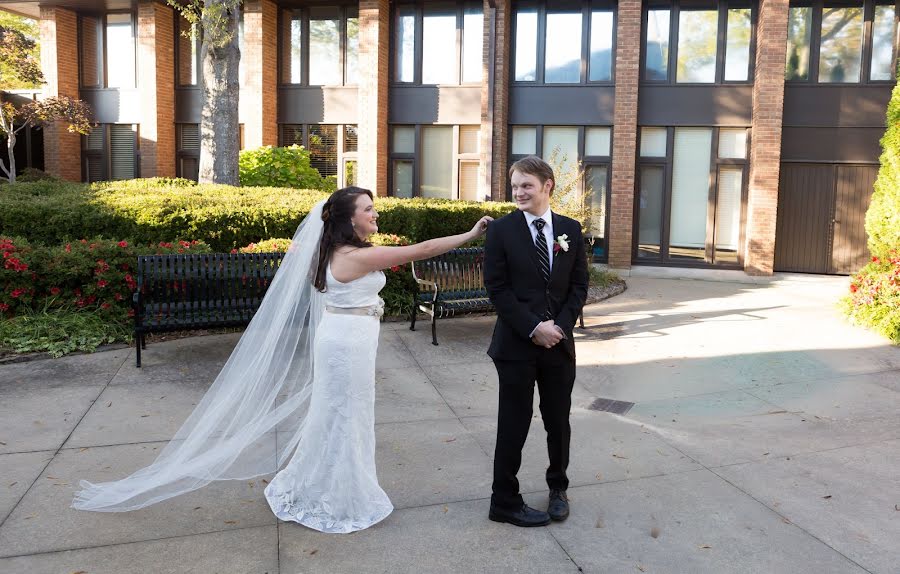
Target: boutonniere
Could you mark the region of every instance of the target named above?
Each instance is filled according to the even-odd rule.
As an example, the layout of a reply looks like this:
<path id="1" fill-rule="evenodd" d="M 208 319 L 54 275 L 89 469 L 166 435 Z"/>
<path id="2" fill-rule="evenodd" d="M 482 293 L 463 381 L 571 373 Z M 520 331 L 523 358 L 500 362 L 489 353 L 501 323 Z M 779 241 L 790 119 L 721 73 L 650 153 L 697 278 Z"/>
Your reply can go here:
<path id="1" fill-rule="evenodd" d="M 569 248 L 568 237 L 566 233 L 562 235 L 558 236 L 554 242 L 553 249 L 554 254 L 558 253 L 561 250 L 568 253 Z"/>

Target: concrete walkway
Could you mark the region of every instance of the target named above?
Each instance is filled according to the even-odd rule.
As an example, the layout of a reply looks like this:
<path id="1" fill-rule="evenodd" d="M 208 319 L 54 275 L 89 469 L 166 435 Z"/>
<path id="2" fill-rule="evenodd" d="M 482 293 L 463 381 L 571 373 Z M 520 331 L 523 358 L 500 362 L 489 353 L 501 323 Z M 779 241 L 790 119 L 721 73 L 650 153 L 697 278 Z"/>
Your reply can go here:
<path id="1" fill-rule="evenodd" d="M 587 328 L 578 335 L 579 371 L 574 398 L 570 520 L 544 528 L 522 529 L 487 521 L 497 399 L 496 373 L 486 354 L 493 318 L 454 319 L 440 325 L 441 347 L 432 347 L 428 329 L 410 333 L 404 324 L 385 324 L 380 341 L 377 392 L 378 477 L 398 509 L 380 525 L 352 535 L 323 535 L 295 524 L 277 523 L 262 497 L 263 480 L 217 484 L 131 514 L 78 512 L 69 507 L 78 479 L 112 480 L 148 464 L 189 413 L 228 356 L 238 335 L 198 337 L 150 345 L 138 371 L 131 349 L 0 366 L 0 572 L 5 574 L 196 573 L 468 573 L 472 572 L 711 573 L 900 573 L 900 351 L 871 333 L 845 325 L 832 304 L 846 287 L 846 279 L 799 280 L 753 284 L 631 277 L 625 294 L 587 309 Z M 546 505 L 545 450 L 540 420 L 535 418 L 520 477 L 528 502 L 539 507 Z M 623 416 L 587 409 L 598 396 L 637 403 Z"/>

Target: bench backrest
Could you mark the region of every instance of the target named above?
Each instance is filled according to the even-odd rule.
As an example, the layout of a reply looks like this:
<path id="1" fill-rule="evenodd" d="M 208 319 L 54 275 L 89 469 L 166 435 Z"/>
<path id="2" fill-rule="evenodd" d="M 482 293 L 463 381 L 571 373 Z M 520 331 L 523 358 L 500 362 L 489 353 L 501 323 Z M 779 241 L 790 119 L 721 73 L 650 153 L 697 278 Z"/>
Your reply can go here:
<path id="1" fill-rule="evenodd" d="M 456 292 L 461 296 L 483 296 L 486 292 L 483 281 L 483 273 L 484 251 L 482 247 L 455 249 L 435 257 L 413 263 L 413 274 L 415 278 L 436 283 L 441 292 L 451 291 Z M 422 291 L 429 291 L 428 286 L 420 285 Z"/>
<path id="2" fill-rule="evenodd" d="M 234 254 L 212 253 L 208 254 L 138 256 L 137 266 L 139 286 L 145 305 L 160 305 L 166 308 L 185 310 L 214 308 L 227 309 L 243 309 L 253 313 L 259 305 L 283 258 L 284 253 L 238 253 Z"/>

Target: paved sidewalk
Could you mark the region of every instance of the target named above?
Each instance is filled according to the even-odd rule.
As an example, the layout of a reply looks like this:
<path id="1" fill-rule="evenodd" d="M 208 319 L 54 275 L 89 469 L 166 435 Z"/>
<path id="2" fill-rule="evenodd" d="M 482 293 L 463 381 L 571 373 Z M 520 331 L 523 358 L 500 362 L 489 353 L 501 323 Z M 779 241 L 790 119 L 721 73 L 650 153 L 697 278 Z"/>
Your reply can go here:
<path id="1" fill-rule="evenodd" d="M 87 513 L 69 508 L 78 480 L 104 481 L 121 477 L 150 462 L 197 402 L 228 356 L 239 335 L 199 337 L 149 345 L 142 370 L 134 367 L 133 349 L 0 366 L 0 570 L 3 574 L 244 573 L 616 573 L 898 573 L 900 565 L 900 351 L 875 335 L 844 323 L 832 304 L 846 287 L 846 279 L 794 280 L 757 284 L 633 277 L 625 294 L 586 309 L 586 329 L 578 333 L 579 372 L 574 395 L 571 482 L 572 515 L 566 523 L 524 530 L 487 521 L 497 400 L 496 373 L 486 354 L 493 318 L 452 319 L 440 324 L 441 346 L 431 346 L 429 329 L 410 332 L 404 324 L 384 324 L 380 341 L 376 407 L 379 479 L 398 509 L 380 525 L 352 535 L 323 535 L 295 524 L 278 523 L 262 498 L 263 481 L 220 483 L 134 513 Z M 540 420 L 535 418 L 519 476 L 528 501 L 539 508 L 546 504 L 546 453 Z M 636 403 L 624 416 L 588 409 L 597 397 Z"/>

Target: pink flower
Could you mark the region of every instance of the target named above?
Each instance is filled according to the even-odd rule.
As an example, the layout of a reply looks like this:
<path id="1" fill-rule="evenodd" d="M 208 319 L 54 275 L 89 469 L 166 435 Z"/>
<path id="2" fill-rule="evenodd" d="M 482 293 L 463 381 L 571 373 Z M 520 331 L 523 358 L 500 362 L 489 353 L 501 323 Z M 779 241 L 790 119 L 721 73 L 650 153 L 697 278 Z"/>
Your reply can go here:
<path id="1" fill-rule="evenodd" d="M 26 293 L 26 289 L 14 289 L 10 294 L 12 298 L 17 298 L 23 294 Z"/>
<path id="2" fill-rule="evenodd" d="M 120 248 L 124 248 L 128 246 L 128 245 L 127 241 L 121 241 L 117 244 Z"/>
<path id="3" fill-rule="evenodd" d="M 71 251 L 71 244 L 66 244 L 65 251 L 65 252 L 70 253 Z"/>

